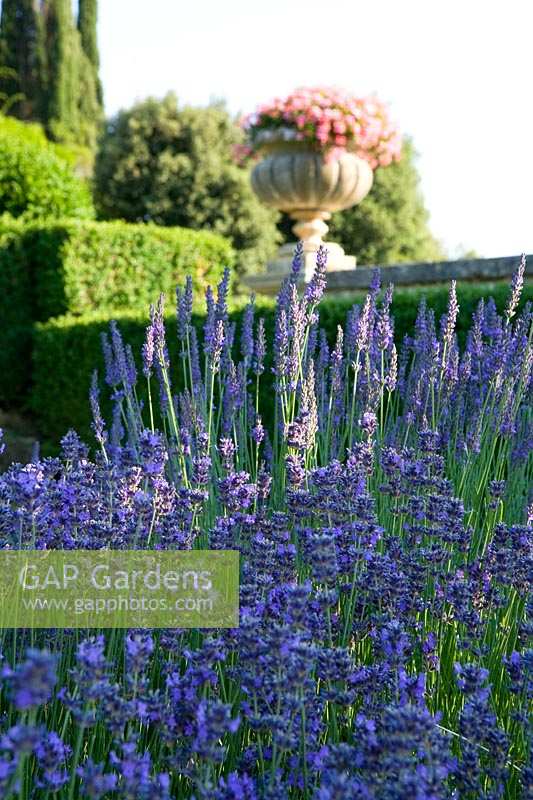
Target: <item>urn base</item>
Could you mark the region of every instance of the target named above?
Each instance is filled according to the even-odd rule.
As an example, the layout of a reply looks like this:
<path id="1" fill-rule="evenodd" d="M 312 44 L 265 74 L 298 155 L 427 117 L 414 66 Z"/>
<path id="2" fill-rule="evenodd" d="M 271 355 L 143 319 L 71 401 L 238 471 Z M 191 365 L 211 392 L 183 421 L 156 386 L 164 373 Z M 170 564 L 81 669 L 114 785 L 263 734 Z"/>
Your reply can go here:
<path id="1" fill-rule="evenodd" d="M 280 247 L 274 259 L 268 262 L 266 272 L 258 275 L 248 276 L 243 280 L 247 286 L 255 292 L 270 295 L 276 295 L 284 279 L 290 276 L 294 254 L 295 243 L 286 243 Z M 339 244 L 331 242 L 323 242 L 323 246 L 328 250 L 327 269 L 326 275 L 341 270 L 352 270 L 356 268 L 356 256 L 347 255 Z M 309 242 L 303 242 L 304 249 L 302 258 L 303 262 L 300 274 L 300 285 L 309 283 L 315 271 L 317 247 Z"/>

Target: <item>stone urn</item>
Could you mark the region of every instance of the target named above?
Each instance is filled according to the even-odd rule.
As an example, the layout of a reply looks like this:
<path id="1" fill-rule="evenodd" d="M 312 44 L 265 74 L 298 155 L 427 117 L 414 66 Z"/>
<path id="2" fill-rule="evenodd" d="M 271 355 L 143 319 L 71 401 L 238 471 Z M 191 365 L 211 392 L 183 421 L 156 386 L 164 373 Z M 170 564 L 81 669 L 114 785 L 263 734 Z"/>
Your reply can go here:
<path id="1" fill-rule="evenodd" d="M 328 271 L 342 269 L 354 269 L 356 265 L 355 256 L 345 254 L 340 244 L 322 241 L 328 230 L 326 222 L 333 212 L 348 208 L 362 201 L 372 186 L 373 172 L 367 161 L 347 150 L 340 151 L 338 156 L 328 158 L 306 143 L 279 138 L 260 144 L 261 159 L 252 170 L 251 181 L 253 190 L 264 204 L 288 213 L 296 221 L 293 230 L 297 238 L 303 242 L 304 258 L 304 280 L 308 281 L 314 270 L 317 249 L 322 244 L 328 248 Z M 268 264 L 266 275 L 256 277 L 263 282 L 262 291 L 268 291 L 268 281 L 272 284 L 271 291 L 276 291 L 282 279 L 290 270 L 294 245 L 289 243 L 281 247 L 274 261 Z"/>

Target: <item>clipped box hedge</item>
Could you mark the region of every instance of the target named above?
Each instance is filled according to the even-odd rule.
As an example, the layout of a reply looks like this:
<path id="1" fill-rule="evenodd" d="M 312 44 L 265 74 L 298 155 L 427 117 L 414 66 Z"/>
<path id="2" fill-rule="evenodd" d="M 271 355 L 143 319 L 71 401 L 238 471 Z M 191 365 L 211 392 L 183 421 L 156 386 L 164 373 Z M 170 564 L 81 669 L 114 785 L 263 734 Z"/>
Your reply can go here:
<path id="1" fill-rule="evenodd" d="M 161 290 L 172 296 L 175 286 L 190 273 L 195 290 L 202 295 L 208 283 L 218 281 L 224 267 L 234 264 L 234 254 L 229 242 L 216 234 L 177 228 L 162 228 L 152 225 L 72 220 L 33 223 L 26 225 L 4 220 L 0 222 L 0 366 L 0 403 L 21 405 L 31 379 L 30 343 L 34 323 L 67 314 L 74 316 L 97 312 L 110 314 L 116 310 L 135 310 L 143 314 Z"/>
<path id="2" fill-rule="evenodd" d="M 80 315 L 88 312 L 124 309 L 146 309 L 159 293 L 173 294 L 176 284 L 190 274 L 196 291 L 202 294 L 208 284 L 217 281 L 224 267 L 234 264 L 234 255 L 228 241 L 215 233 L 178 228 L 164 228 L 148 224 L 131 224 L 123 222 L 83 222 L 68 220 L 27 228 L 26 247 L 33 270 L 35 285 L 35 303 L 36 319 L 41 321 L 66 313 Z"/>
<path id="3" fill-rule="evenodd" d="M 91 314 L 78 318 L 68 315 L 37 325 L 34 334 L 32 407 L 41 433 L 49 443 L 56 443 L 69 428 L 74 428 L 88 441 L 92 441 L 88 396 L 92 371 L 96 368 L 103 375 L 103 359 L 101 349 L 101 334 L 108 329 L 110 318 L 116 320 L 126 342 L 130 343 L 140 365 L 140 352 L 148 319 L 148 313 L 118 311 L 114 314 Z M 405 333 L 412 332 L 420 299 L 424 295 L 438 317 L 446 311 L 449 287 L 441 285 L 433 287 L 399 289 L 395 294 L 393 304 L 396 340 L 400 343 Z M 493 296 L 499 309 L 503 310 L 508 294 L 508 287 L 505 283 L 463 284 L 457 285 L 460 308 L 457 328 L 460 339 L 464 342 L 466 330 L 470 327 L 471 316 L 480 297 Z M 330 340 L 334 340 L 338 324 L 344 324 L 347 309 L 364 298 L 364 293 L 358 293 L 347 299 L 325 299 L 320 306 L 320 320 Z M 180 379 L 177 352 L 175 316 L 171 315 L 167 318 L 167 338 L 176 381 Z M 258 305 L 256 318 L 264 315 L 267 338 L 271 341 L 274 322 L 274 303 L 262 300 Z M 102 405 L 108 420 L 110 409 L 108 391 L 102 391 Z M 271 373 L 268 365 L 262 380 L 263 391 L 268 392 Z M 533 282 L 525 286 L 523 300 L 533 300 Z M 203 317 L 196 314 L 193 321 L 199 330 L 200 342 L 202 338 Z M 229 315 L 236 322 L 239 334 L 242 308 Z M 382 277 L 386 280 L 386 269 Z"/>
<path id="4" fill-rule="evenodd" d="M 8 214 L 14 218 L 23 218 L 27 221 L 65 217 L 94 219 L 95 212 L 88 182 L 77 177 L 71 164 L 65 158 L 69 148 L 59 148 L 47 141 L 41 126 L 29 124 L 0 115 L 0 214 Z"/>
<path id="5" fill-rule="evenodd" d="M 33 313 L 33 290 L 22 238 L 24 227 L 22 223 L 1 220 L 0 225 L 0 404 L 10 404 L 22 395 L 27 384 L 29 367 L 31 359 L 31 341 Z"/>

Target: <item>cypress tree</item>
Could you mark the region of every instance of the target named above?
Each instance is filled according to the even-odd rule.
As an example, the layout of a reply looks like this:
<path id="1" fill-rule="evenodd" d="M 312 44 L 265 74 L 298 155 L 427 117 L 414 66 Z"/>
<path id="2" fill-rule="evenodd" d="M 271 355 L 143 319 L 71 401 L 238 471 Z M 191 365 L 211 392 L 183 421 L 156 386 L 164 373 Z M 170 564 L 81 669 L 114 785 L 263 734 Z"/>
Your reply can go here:
<path id="1" fill-rule="evenodd" d="M 2 67 L 0 78 L 1 105 L 5 111 L 23 120 L 39 120 L 42 115 L 44 55 L 42 22 L 36 0 L 2 0 L 2 7 L 0 23 L 0 63 Z"/>
<path id="2" fill-rule="evenodd" d="M 71 0 L 46 0 L 43 6 L 48 67 L 47 74 L 48 83 L 46 124 L 48 132 L 53 139 L 60 141 L 76 141 L 79 125 L 79 66 L 74 37 L 76 33 L 73 22 L 71 4 Z"/>
<path id="3" fill-rule="evenodd" d="M 82 47 L 80 33 L 75 27 L 72 13 L 71 0 L 45 0 L 43 7 L 45 25 L 48 67 L 47 72 L 47 83 L 48 87 L 46 124 L 48 133 L 52 139 L 63 142 L 74 143 L 94 148 L 102 114 L 102 110 L 98 101 L 95 69 Z"/>
<path id="4" fill-rule="evenodd" d="M 101 82 L 99 78 L 99 56 L 97 40 L 97 0 L 79 0 L 78 17 L 78 28 L 80 35 L 82 48 L 93 67 L 96 84 L 97 95 L 99 106 L 103 106 L 103 94 Z"/>

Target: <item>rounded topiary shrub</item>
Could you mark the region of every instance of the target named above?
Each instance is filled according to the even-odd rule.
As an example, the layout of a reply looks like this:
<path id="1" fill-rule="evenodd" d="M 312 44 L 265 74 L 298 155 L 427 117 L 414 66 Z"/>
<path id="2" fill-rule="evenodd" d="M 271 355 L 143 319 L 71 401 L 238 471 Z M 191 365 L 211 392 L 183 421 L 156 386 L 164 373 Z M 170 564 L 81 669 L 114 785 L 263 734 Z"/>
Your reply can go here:
<path id="1" fill-rule="evenodd" d="M 105 219 L 121 219 L 131 222 L 152 222 L 161 226 L 178 226 L 199 230 L 210 230 L 228 238 L 237 254 L 236 268 L 239 273 L 259 271 L 274 253 L 279 237 L 276 228 L 277 212 L 261 205 L 250 185 L 248 167 L 239 166 L 234 160 L 234 148 L 243 142 L 243 133 L 223 106 L 214 104 L 206 108 L 179 107 L 175 95 L 169 94 L 162 100 L 148 99 L 117 115 L 107 122 L 96 158 L 94 179 L 95 199 L 99 215 Z"/>
<path id="2" fill-rule="evenodd" d="M 11 127 L 0 126 L 0 213 L 31 220 L 42 218 L 75 217 L 82 218 L 92 218 L 94 214 L 90 192 L 86 183 L 75 176 L 70 165 L 55 153 L 53 147 L 35 137 L 23 136 Z"/>

